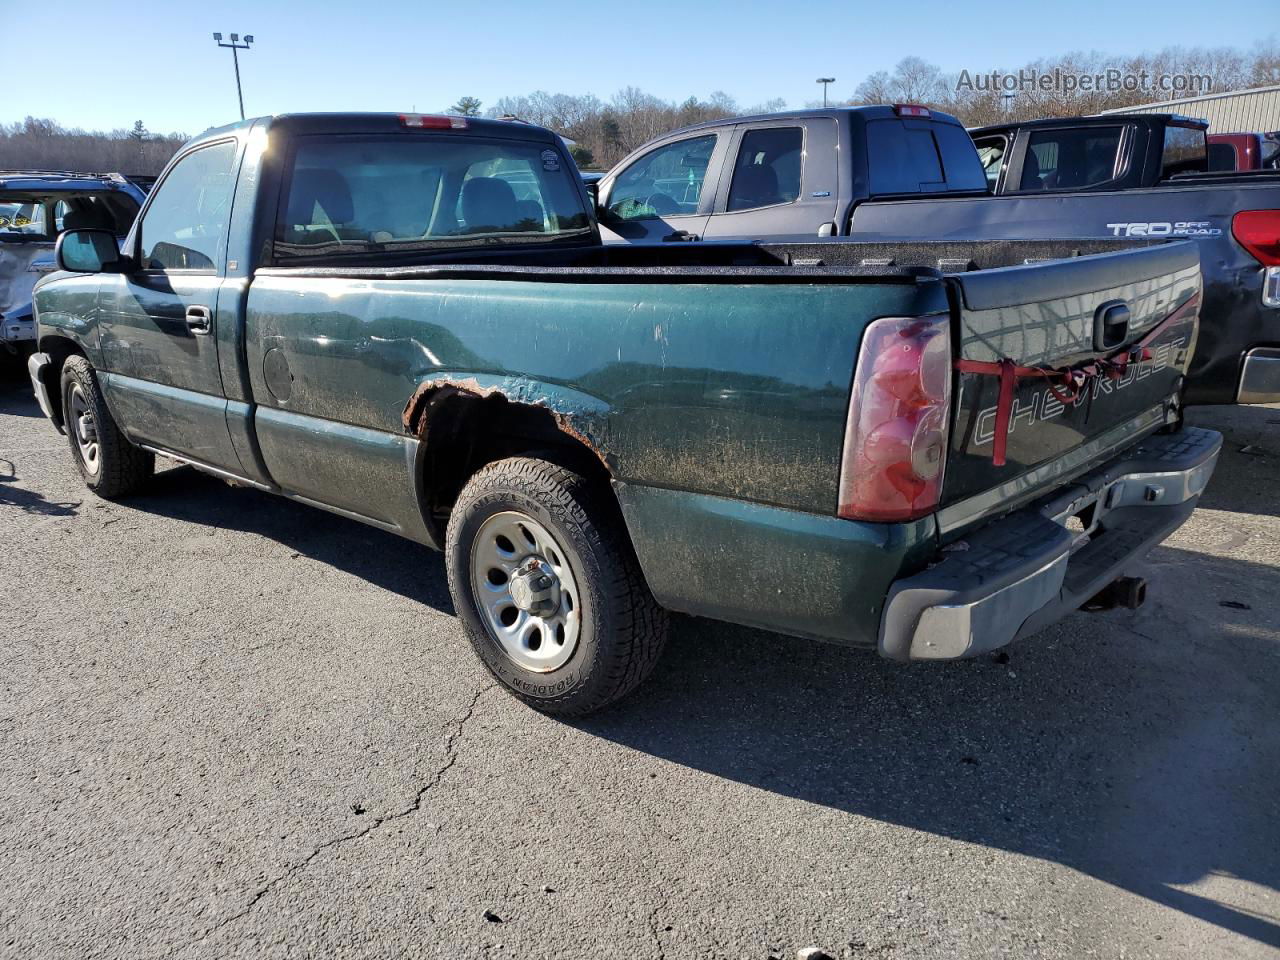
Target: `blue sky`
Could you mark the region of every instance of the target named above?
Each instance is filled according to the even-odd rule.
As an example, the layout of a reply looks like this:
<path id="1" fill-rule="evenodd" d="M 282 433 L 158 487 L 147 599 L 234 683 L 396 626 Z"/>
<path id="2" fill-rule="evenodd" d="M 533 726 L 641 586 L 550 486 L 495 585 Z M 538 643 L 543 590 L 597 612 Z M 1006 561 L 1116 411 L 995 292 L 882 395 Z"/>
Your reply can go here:
<path id="1" fill-rule="evenodd" d="M 604 99 L 628 83 L 669 100 L 723 89 L 745 106 L 782 96 L 795 108 L 821 96 L 815 77 L 835 76 L 832 95 L 848 96 L 863 77 L 913 53 L 952 71 L 1008 67 L 1074 49 L 1125 53 L 1171 46 L 1249 46 L 1264 32 L 1280 31 L 1276 0 L 1222 4 L 1176 0 L 1146 4 L 1061 0 L 1044 4 L 893 3 L 699 0 L 552 2 L 489 0 L 466 3 L 410 2 L 207 2 L 115 5 L 77 0 L 0 0 L 5 37 L 40 36 L 52 41 L 51 69 L 28 70 L 10 54 L 0 120 L 13 121 L 29 113 L 88 128 L 125 127 L 142 118 L 150 130 L 194 132 L 238 118 L 230 51 L 216 48 L 211 32 L 254 34 L 255 47 L 240 59 L 248 115 L 298 110 L 438 110 L 468 94 L 490 105 L 498 96 L 534 91 L 594 93 Z"/>

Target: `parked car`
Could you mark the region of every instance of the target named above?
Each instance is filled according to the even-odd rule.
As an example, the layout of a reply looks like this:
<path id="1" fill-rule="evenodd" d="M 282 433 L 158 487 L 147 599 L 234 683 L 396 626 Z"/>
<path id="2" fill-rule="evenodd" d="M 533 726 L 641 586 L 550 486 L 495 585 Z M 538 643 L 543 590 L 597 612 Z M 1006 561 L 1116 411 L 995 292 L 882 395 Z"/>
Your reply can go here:
<path id="1" fill-rule="evenodd" d="M 202 134 L 170 162 L 120 250 L 109 230 L 68 230 L 58 242 L 59 273 L 41 279 L 35 295 L 41 349 L 28 364 L 41 408 L 68 437 L 71 457 L 89 488 L 108 498 L 138 491 L 160 453 L 235 483 L 282 495 L 442 549 L 455 609 L 481 661 L 509 691 L 546 712 L 585 714 L 625 695 L 648 675 L 663 645 L 667 608 L 872 649 L 897 660 L 970 657 L 1030 634 L 1099 593 L 1136 605 L 1142 584 L 1122 578 L 1145 551 L 1188 518 L 1213 470 L 1222 437 L 1182 425 L 1180 391 L 1195 338 L 1201 285 L 1197 245 L 1186 241 L 878 243 L 603 246 L 584 187 L 559 137 L 537 127 L 454 117 L 334 114 L 256 119 Z M 945 277 L 936 263 L 966 257 L 976 269 Z"/>
<path id="2" fill-rule="evenodd" d="M 56 237 L 64 228 L 93 226 L 108 229 L 123 238 L 144 199 L 143 191 L 118 176 L 41 171 L 0 172 L 0 347 L 12 354 L 31 350 L 35 343 L 35 326 L 32 314 L 31 293 L 38 276 L 54 268 L 53 248 Z"/>
<path id="3" fill-rule="evenodd" d="M 1195 169 L 1204 159 L 1203 123 L 1144 115 L 1056 120 L 973 132 L 985 150 L 993 139 L 1004 145 L 996 168 L 994 199 L 973 141 L 954 118 L 919 106 L 837 108 L 716 121 L 674 131 L 636 150 L 608 173 L 599 186 L 601 233 L 611 243 L 722 240 L 799 240 L 838 237 L 891 241 L 1185 236 L 1201 242 L 1206 285 L 1200 339 L 1189 376 L 1189 403 L 1280 402 L 1280 216 L 1280 175 L 1256 174 L 1182 176 L 1143 190 L 1129 175 Z M 1080 138 L 1106 139 L 1116 154 L 1101 167 L 1125 171 L 1118 180 L 1096 183 L 1075 175 Z M 1027 144 L 1033 142 L 1036 187 L 1010 191 L 1031 168 Z M 971 260 L 962 256 L 939 266 L 946 271 L 969 270 Z"/>

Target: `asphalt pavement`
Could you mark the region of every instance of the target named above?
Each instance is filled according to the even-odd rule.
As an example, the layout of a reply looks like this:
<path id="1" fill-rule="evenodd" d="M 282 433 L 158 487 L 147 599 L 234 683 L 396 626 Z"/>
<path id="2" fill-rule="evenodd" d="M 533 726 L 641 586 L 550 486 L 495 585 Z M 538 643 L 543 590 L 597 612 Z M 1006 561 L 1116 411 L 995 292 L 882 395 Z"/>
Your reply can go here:
<path id="1" fill-rule="evenodd" d="M 380 531 L 165 463 L 145 496 L 108 504 L 82 487 L 62 438 L 41 418 L 22 374 L 0 378 L 0 885 L 0 957 L 42 960 L 101 957 L 791 958 L 813 944 L 835 957 L 1276 958 L 1280 942 L 1280 407 L 1198 409 L 1190 418 L 1228 436 L 1216 477 L 1192 520 L 1149 559 L 1150 598 L 1142 610 L 1075 615 L 994 659 L 903 667 L 862 652 L 682 617 L 653 679 L 626 703 L 572 724 L 542 716 L 501 693 L 476 664 L 452 614 L 440 556 Z"/>

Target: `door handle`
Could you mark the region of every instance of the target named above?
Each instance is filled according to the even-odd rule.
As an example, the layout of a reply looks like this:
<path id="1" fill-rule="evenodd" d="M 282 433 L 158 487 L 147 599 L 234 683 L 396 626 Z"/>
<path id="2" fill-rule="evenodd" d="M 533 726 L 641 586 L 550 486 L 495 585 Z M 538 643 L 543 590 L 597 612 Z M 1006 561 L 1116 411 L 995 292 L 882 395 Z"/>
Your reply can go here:
<path id="1" fill-rule="evenodd" d="M 1099 351 L 1111 350 L 1120 346 L 1127 340 L 1131 313 L 1129 307 L 1123 301 L 1115 300 L 1101 304 L 1095 312 L 1094 335 L 1094 350 Z"/>
<path id="2" fill-rule="evenodd" d="M 683 230 L 678 230 L 661 238 L 665 242 L 689 242 L 701 240 L 699 235 Z"/>
<path id="3" fill-rule="evenodd" d="M 207 335 L 211 333 L 212 327 L 212 317 L 211 310 L 207 307 L 199 305 L 192 305 L 187 307 L 185 315 L 187 327 L 196 335 Z"/>

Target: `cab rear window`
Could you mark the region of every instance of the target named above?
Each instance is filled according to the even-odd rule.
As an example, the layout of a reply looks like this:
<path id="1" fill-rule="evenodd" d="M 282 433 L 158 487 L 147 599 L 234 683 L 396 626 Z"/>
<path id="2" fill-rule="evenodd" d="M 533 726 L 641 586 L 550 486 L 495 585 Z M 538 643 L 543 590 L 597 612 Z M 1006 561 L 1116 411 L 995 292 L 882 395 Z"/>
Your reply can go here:
<path id="1" fill-rule="evenodd" d="M 867 139 L 870 193 L 874 195 L 931 193 L 962 191 L 986 191 L 986 177 L 972 140 L 961 126 L 941 122 L 886 120 L 867 122 Z"/>
<path id="2" fill-rule="evenodd" d="M 400 253 L 454 247 L 541 243 L 590 235 L 591 221 L 576 182 L 576 169 L 546 143 L 428 135 L 411 137 L 299 138 L 290 164 L 276 226 L 275 249 L 277 262 L 319 257 Z"/>

